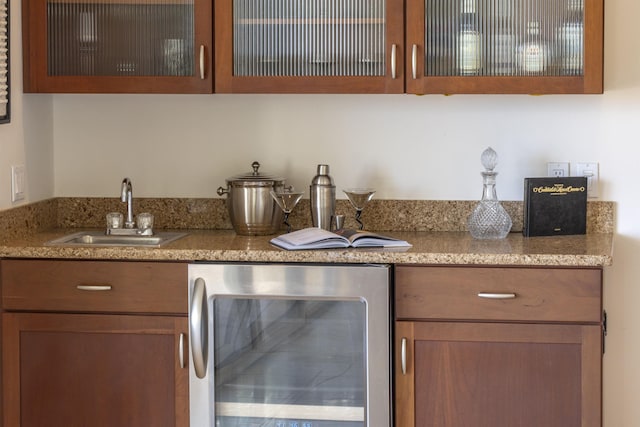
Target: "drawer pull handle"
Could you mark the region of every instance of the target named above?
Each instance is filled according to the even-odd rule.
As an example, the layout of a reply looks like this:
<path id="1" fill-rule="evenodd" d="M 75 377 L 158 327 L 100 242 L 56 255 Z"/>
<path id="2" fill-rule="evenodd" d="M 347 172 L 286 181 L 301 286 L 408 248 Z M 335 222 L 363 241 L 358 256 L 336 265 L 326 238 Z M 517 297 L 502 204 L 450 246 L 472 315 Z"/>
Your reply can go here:
<path id="1" fill-rule="evenodd" d="M 396 79 L 396 56 L 397 48 L 396 44 L 392 44 L 391 55 L 390 61 L 391 63 L 391 77 L 392 79 Z"/>
<path id="2" fill-rule="evenodd" d="M 202 45 L 200 46 L 199 59 L 200 79 L 203 80 L 205 79 L 205 47 L 206 46 Z"/>
<path id="3" fill-rule="evenodd" d="M 514 293 L 494 293 L 480 292 L 482 293 L 478 293 L 478 297 L 482 298 L 493 299 L 512 299 L 516 298 L 517 295 Z"/>
<path id="4" fill-rule="evenodd" d="M 185 369 L 184 349 L 184 342 L 185 334 L 180 332 L 179 337 L 179 353 L 178 351 L 179 359 L 179 364 L 181 369 Z"/>
<path id="5" fill-rule="evenodd" d="M 112 290 L 112 286 L 110 285 L 78 285 L 75 287 L 79 290 L 86 291 L 107 291 Z"/>
<path id="6" fill-rule="evenodd" d="M 403 375 L 406 375 L 407 369 L 407 340 L 406 338 L 402 338 L 401 343 L 401 370 Z"/>
<path id="7" fill-rule="evenodd" d="M 417 45 L 413 43 L 412 50 L 412 77 L 414 80 L 417 79 Z"/>

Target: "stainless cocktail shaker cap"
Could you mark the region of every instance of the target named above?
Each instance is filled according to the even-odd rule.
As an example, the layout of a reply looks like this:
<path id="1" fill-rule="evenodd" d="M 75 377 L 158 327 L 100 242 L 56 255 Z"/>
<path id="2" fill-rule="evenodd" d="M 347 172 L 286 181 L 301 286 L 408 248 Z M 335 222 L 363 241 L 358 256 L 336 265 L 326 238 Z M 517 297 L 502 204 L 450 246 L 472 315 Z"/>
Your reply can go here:
<path id="1" fill-rule="evenodd" d="M 313 226 L 329 230 L 331 229 L 332 220 L 335 213 L 335 200 L 336 202 L 335 186 L 333 180 L 329 174 L 329 166 L 321 164 L 317 166 L 317 174 L 313 179 L 310 186 L 310 201 L 312 221 Z"/>

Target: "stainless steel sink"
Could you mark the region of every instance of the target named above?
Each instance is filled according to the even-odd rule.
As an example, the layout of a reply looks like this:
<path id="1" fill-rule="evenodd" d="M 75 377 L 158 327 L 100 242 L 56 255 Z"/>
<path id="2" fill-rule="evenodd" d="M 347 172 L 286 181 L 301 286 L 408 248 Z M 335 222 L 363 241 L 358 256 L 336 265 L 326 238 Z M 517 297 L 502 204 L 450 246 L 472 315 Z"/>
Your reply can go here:
<path id="1" fill-rule="evenodd" d="M 127 235 L 106 235 L 104 231 L 82 231 L 71 234 L 44 243 L 49 246 L 129 246 L 158 247 L 181 238 L 187 235 L 187 233 L 171 232 L 157 232 L 151 236 Z"/>

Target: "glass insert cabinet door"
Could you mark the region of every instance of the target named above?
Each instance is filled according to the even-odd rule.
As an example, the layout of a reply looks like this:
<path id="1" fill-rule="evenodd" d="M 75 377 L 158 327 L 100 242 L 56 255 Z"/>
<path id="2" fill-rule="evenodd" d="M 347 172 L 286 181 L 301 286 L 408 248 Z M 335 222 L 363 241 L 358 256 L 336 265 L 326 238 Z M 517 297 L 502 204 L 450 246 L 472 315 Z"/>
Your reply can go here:
<path id="1" fill-rule="evenodd" d="M 213 301 L 213 322 L 215 425 L 219 427 L 261 426 L 270 427 L 365 427 L 366 382 L 365 325 L 366 308 L 363 300 L 303 300 L 291 299 L 219 297 Z"/>
<path id="2" fill-rule="evenodd" d="M 211 6 L 198 0 L 36 0 L 24 2 L 26 26 L 29 35 L 25 58 L 29 78 L 28 87 L 74 92 L 74 86 L 79 92 L 88 87 L 91 91 L 120 92 L 212 92 L 210 61 L 210 21 L 198 21 L 198 13 L 211 13 Z"/>
<path id="3" fill-rule="evenodd" d="M 216 4 L 215 20 L 216 42 L 216 92 L 402 92 L 404 88 L 402 52 L 403 32 L 402 3 L 397 0 L 222 0 Z"/>
<path id="4" fill-rule="evenodd" d="M 409 0 L 407 17 L 417 13 L 425 19 L 422 31 L 408 32 L 409 62 L 408 91 L 425 92 L 476 92 L 557 93 L 602 92 L 602 0 L 423 0 L 417 1 Z"/>

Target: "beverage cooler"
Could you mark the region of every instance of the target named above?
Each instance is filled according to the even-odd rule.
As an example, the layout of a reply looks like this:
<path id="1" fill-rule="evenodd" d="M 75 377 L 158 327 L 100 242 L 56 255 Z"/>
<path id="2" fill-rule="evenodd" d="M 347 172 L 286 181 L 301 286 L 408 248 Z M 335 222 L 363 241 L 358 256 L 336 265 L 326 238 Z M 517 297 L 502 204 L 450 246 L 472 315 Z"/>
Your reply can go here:
<path id="1" fill-rule="evenodd" d="M 224 264 L 202 264 L 189 265 L 190 365 L 190 409 L 192 426 L 239 427 L 387 427 L 391 424 L 390 375 L 390 267 L 385 265 Z"/>

